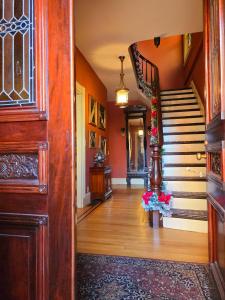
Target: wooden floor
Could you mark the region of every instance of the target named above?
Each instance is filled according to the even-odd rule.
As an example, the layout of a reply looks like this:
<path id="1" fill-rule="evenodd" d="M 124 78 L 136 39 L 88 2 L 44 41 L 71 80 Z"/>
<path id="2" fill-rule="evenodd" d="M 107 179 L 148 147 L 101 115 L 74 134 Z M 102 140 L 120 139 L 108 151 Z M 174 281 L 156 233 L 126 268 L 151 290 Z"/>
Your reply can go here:
<path id="1" fill-rule="evenodd" d="M 113 197 L 98 207 L 78 224 L 78 245 L 77 243 L 78 252 L 86 253 L 99 254 L 116 255 L 160 259 L 193 262 L 208 263 L 208 253 L 207 234 L 162 228 L 158 230 L 154 230 L 149 227 L 147 220 L 147 214 L 143 209 L 140 204 L 141 195 L 143 191 L 139 189 L 121 189 L 118 185 L 113 191 Z"/>

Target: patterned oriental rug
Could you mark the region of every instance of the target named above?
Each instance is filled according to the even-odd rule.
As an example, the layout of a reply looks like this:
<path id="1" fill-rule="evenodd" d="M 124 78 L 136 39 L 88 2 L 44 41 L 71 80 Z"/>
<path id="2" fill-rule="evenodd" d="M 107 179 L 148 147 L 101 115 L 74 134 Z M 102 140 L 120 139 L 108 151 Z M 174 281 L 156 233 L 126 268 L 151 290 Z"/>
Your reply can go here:
<path id="1" fill-rule="evenodd" d="M 145 300 L 151 299 L 158 300 L 196 300 L 211 299 L 216 300 L 220 299 L 216 289 L 215 284 L 211 276 L 207 265 L 200 264 L 180 263 L 169 261 L 154 260 L 124 257 L 98 255 L 78 254 L 78 300 Z"/>

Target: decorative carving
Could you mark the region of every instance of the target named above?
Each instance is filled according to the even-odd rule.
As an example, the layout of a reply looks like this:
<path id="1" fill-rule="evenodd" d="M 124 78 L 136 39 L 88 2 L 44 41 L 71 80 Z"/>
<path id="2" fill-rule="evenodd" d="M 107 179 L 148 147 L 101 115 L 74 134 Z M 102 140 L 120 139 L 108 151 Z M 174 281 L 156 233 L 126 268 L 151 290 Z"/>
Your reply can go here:
<path id="1" fill-rule="evenodd" d="M 30 179 L 28 180 L 38 179 L 38 153 L 27 153 L 29 154 L 23 153 L 24 154 L 16 153 L 11 153 L 7 154 L 0 154 L 0 179 L 8 180 L 13 179 Z"/>
<path id="2" fill-rule="evenodd" d="M 212 153 L 211 154 L 211 171 L 218 176 L 220 176 L 221 178 L 222 174 L 221 159 L 221 152 L 214 152 Z"/>

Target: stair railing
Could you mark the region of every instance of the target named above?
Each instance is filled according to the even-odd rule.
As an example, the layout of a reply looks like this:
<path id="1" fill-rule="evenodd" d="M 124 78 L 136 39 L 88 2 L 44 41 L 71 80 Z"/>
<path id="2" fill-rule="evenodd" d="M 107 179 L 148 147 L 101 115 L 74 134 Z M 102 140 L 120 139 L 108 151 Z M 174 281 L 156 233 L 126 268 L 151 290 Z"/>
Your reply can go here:
<path id="1" fill-rule="evenodd" d="M 151 151 L 150 160 L 149 173 L 150 171 L 150 180 L 151 190 L 160 195 L 162 183 L 162 153 L 163 140 L 162 119 L 161 106 L 160 91 L 160 87 L 159 72 L 158 67 L 147 59 L 138 51 L 136 42 L 129 47 L 129 51 L 138 87 L 139 90 L 145 97 L 149 103 L 151 111 L 151 126 L 150 147 Z"/>

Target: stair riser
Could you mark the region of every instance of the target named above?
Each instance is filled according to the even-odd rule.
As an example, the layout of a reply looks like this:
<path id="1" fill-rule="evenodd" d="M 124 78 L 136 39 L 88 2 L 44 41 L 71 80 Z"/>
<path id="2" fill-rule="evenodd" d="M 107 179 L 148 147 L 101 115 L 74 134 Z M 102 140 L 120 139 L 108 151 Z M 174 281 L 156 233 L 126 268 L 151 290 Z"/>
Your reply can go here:
<path id="1" fill-rule="evenodd" d="M 193 164 L 191 163 L 199 164 L 206 163 L 206 159 L 197 160 L 196 155 L 163 155 L 163 162 L 166 163 L 188 163 Z"/>
<path id="2" fill-rule="evenodd" d="M 170 133 L 183 132 L 185 135 L 185 132 L 192 132 L 201 131 L 205 131 L 205 126 L 203 125 L 197 125 L 193 126 L 189 125 L 191 126 L 182 126 L 168 127 L 164 127 L 163 129 L 163 133 Z"/>
<path id="3" fill-rule="evenodd" d="M 198 199 L 180 198 L 173 198 L 172 207 L 172 208 L 179 209 L 196 210 L 208 211 L 207 210 L 207 200 L 205 199 Z"/>
<path id="4" fill-rule="evenodd" d="M 176 110 L 182 110 L 195 109 L 199 109 L 199 106 L 196 104 L 192 104 L 194 105 L 184 105 L 174 106 L 170 106 L 162 107 L 162 112 L 164 112 Z"/>
<path id="5" fill-rule="evenodd" d="M 167 105 L 171 105 L 184 104 L 182 105 L 189 104 L 197 104 L 197 103 L 196 99 L 182 99 L 177 100 L 161 100 L 161 104 L 167 106 Z"/>
<path id="6" fill-rule="evenodd" d="M 204 143 L 200 143 L 202 144 L 180 144 L 164 145 L 163 148 L 165 151 L 166 152 L 198 152 L 205 151 L 205 147 Z"/>
<path id="7" fill-rule="evenodd" d="M 172 94 L 181 94 L 188 93 L 192 92 L 192 89 L 184 89 L 180 90 L 175 90 L 165 91 L 161 91 L 161 93 L 159 94 L 163 95 L 167 94 L 165 95 L 169 94 L 167 95 Z"/>
<path id="8" fill-rule="evenodd" d="M 200 123 L 205 122 L 204 118 L 202 117 L 197 117 L 199 118 L 194 118 L 178 119 L 172 119 L 171 120 L 169 119 L 161 121 L 163 122 L 163 125 L 181 124 L 187 124 L 196 123 Z"/>
<path id="9" fill-rule="evenodd" d="M 161 99 L 180 99 L 187 98 L 191 98 L 195 97 L 195 94 L 193 93 L 191 94 L 178 94 L 174 95 L 176 94 L 172 95 L 161 95 Z"/>
<path id="10" fill-rule="evenodd" d="M 206 192 L 206 182 L 196 181 L 164 181 L 165 185 L 166 185 L 166 189 L 172 192 L 174 191 L 177 192 Z"/>
<path id="11" fill-rule="evenodd" d="M 206 168 L 204 167 L 164 167 L 163 176 L 175 176 L 192 177 L 194 176 L 199 177 L 205 177 L 206 175 Z"/>
<path id="12" fill-rule="evenodd" d="M 164 142 L 168 142 L 183 141 L 204 141 L 205 139 L 205 134 L 185 134 L 185 133 L 181 135 L 165 135 L 164 138 Z"/>
<path id="13" fill-rule="evenodd" d="M 188 117 L 192 116 L 201 115 L 200 109 L 199 111 L 188 111 L 174 112 L 170 112 L 162 113 L 162 117 L 164 118 L 179 117 Z"/>
<path id="14" fill-rule="evenodd" d="M 195 232 L 207 233 L 208 231 L 208 222 L 206 221 L 193 220 L 176 218 L 163 218 L 163 227 L 167 228 L 183 230 Z"/>

